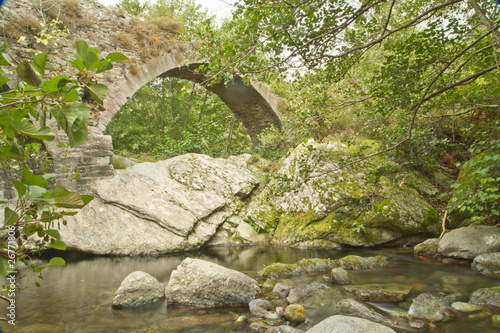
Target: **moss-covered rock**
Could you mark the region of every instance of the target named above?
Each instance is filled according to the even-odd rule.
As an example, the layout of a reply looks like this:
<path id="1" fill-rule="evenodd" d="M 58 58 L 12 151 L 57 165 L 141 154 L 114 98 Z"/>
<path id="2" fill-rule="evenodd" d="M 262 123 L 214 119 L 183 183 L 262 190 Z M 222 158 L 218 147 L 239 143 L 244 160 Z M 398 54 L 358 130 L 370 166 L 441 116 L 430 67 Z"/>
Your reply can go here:
<path id="1" fill-rule="evenodd" d="M 348 270 L 357 270 L 377 268 L 386 266 L 390 264 L 389 258 L 382 256 L 366 257 L 362 257 L 355 255 L 349 255 L 342 258 L 333 260 L 333 264 L 337 267 L 341 267 Z"/>
<path id="2" fill-rule="evenodd" d="M 355 246 L 374 246 L 408 236 L 419 234 L 435 235 L 439 230 L 438 214 L 422 197 L 415 189 L 381 176 L 381 166 L 385 165 L 383 158 L 378 156 L 346 167 L 341 166 L 347 162 L 361 158 L 375 151 L 378 145 L 375 141 L 366 140 L 350 146 L 338 142 L 334 143 L 321 144 L 311 140 L 298 146 L 288 158 L 283 162 L 282 167 L 257 198 L 250 203 L 246 218 L 264 231 L 273 231 L 271 243 L 307 248 L 338 248 L 344 245 Z"/>
<path id="3" fill-rule="evenodd" d="M 493 225 L 499 222 L 500 218 L 498 214 L 500 202 L 500 154 L 498 150 L 489 150 L 477 155 L 465 163 L 463 165 L 457 180 L 453 195 L 447 208 L 449 212 L 449 217 L 453 227 L 465 226 L 475 221 L 488 222 Z"/>
<path id="4" fill-rule="evenodd" d="M 470 298 L 470 302 L 469 303 L 477 305 L 483 305 L 492 306 L 500 309 L 500 286 L 489 288 L 482 288 L 477 290 L 473 292 Z"/>
<path id="5" fill-rule="evenodd" d="M 292 264 L 276 263 L 266 266 L 260 273 L 262 277 L 267 278 L 274 278 L 286 276 L 299 275 L 309 273 L 328 271 L 335 267 L 338 267 L 334 260 L 326 259 L 321 259 L 313 258 L 311 259 L 302 259 L 296 263 Z"/>

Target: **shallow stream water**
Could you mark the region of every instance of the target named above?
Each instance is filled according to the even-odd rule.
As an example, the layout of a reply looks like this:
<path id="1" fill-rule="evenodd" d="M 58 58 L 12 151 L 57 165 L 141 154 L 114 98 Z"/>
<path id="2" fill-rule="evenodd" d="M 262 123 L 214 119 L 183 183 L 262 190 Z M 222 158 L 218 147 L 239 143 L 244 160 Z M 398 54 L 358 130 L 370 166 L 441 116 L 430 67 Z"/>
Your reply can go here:
<path id="1" fill-rule="evenodd" d="M 35 287 L 32 275 L 22 280 L 24 287 L 16 296 L 16 325 L 1 324 L 5 333 L 46 333 L 69 332 L 74 333 L 127 332 L 200 332 L 207 333 L 226 332 L 238 316 L 248 314 L 246 307 L 211 310 L 170 306 L 163 302 L 131 310 L 112 310 L 111 305 L 113 295 L 123 279 L 130 273 L 139 270 L 147 272 L 166 285 L 173 270 L 187 257 L 203 259 L 240 271 L 254 278 L 259 278 L 258 272 L 266 265 L 276 262 L 293 263 L 303 258 L 339 258 L 349 254 L 364 256 L 385 255 L 394 260 L 394 265 L 380 269 L 355 272 L 357 280 L 362 283 L 385 283 L 394 282 L 412 285 L 411 297 L 423 292 L 441 290 L 444 281 L 452 281 L 454 286 L 469 293 L 480 288 L 500 285 L 500 281 L 482 276 L 470 270 L 469 265 L 457 264 L 444 264 L 418 257 L 405 250 L 395 249 L 336 251 L 316 251 L 267 246 L 250 247 L 212 248 L 193 252 L 155 257 L 103 257 L 81 258 L 69 255 L 66 266 L 44 270 L 40 288 Z M 444 323 L 426 328 L 423 332 L 443 333 L 496 332 L 500 330 L 491 326 L 489 318 L 474 320 L 459 316 Z M 331 315 L 331 307 L 307 312 L 314 324 Z M 324 280 L 330 273 L 326 273 L 293 278 L 291 282 L 304 283 Z M 396 304 L 378 304 L 385 311 L 406 312 Z"/>

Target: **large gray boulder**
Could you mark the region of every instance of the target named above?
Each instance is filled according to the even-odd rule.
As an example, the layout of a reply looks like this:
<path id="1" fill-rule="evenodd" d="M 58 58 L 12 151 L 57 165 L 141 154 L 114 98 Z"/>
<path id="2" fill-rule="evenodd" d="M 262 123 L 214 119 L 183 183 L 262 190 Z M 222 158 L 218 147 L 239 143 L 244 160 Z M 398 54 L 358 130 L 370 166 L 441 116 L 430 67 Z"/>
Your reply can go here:
<path id="1" fill-rule="evenodd" d="M 452 230 L 444 235 L 442 239 L 439 242 L 438 251 L 442 256 L 466 259 L 473 259 L 478 255 L 497 252 L 500 252 L 500 228 L 489 226 L 472 226 L 470 227 L 465 227 Z"/>
<path id="2" fill-rule="evenodd" d="M 340 315 L 336 315 L 328 318 L 322 321 L 305 332 L 308 333 L 397 333 L 392 329 L 390 328 L 378 323 L 372 322 L 366 319 L 348 316 Z"/>
<path id="3" fill-rule="evenodd" d="M 281 168 L 263 191 L 249 204 L 246 220 L 259 226 L 262 230 L 269 231 L 274 230 L 272 242 L 302 248 L 338 248 L 343 245 L 356 246 L 375 246 L 407 236 L 421 234 L 437 234 L 439 228 L 438 214 L 421 196 L 416 190 L 381 175 L 380 169 L 385 164 L 380 156 L 348 166 L 342 167 L 346 160 L 356 159 L 377 150 L 378 144 L 374 141 L 366 140 L 352 146 L 337 142 L 322 144 L 311 140 L 298 146 L 283 163 Z"/>
<path id="4" fill-rule="evenodd" d="M 124 279 L 116 292 L 112 302 L 112 307 L 117 309 L 135 307 L 160 301 L 165 298 L 165 286 L 155 278 L 149 274 L 141 271 L 137 271 L 130 274 Z"/>
<path id="5" fill-rule="evenodd" d="M 142 163 L 117 171 L 116 176 L 95 183 L 93 187 L 95 199 L 75 216 L 67 218 L 68 224 L 59 231 L 68 248 L 98 254 L 127 255 L 150 255 L 198 248 L 209 241 L 225 221 L 242 205 L 241 200 L 251 193 L 258 184 L 259 172 L 244 161 L 251 155 L 222 159 L 216 159 L 205 155 L 189 154 L 154 163 Z"/>
<path id="6" fill-rule="evenodd" d="M 483 254 L 475 257 L 471 266 L 472 269 L 482 274 L 494 277 L 500 278 L 500 251 L 495 253 Z"/>
<path id="7" fill-rule="evenodd" d="M 234 270 L 223 267 L 214 263 L 196 259 L 186 258 L 172 273 L 168 284 L 166 288 L 166 296 L 169 303 L 192 306 L 203 307 L 233 306 L 246 305 L 250 303 L 260 291 L 259 287 L 256 281 L 244 274 Z"/>

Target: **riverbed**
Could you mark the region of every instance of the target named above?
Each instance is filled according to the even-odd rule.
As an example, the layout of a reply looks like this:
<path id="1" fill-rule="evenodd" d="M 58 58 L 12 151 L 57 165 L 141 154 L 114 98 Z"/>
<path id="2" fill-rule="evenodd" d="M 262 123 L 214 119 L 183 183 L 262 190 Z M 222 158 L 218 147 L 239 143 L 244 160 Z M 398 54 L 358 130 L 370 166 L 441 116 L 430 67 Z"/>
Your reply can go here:
<path id="1" fill-rule="evenodd" d="M 393 265 L 380 269 L 355 272 L 357 279 L 365 283 L 383 283 L 394 282 L 412 285 L 412 297 L 424 291 L 438 291 L 444 281 L 452 279 L 456 287 L 468 293 L 480 288 L 500 285 L 500 281 L 480 275 L 470 270 L 469 265 L 461 263 L 446 264 L 413 255 L 410 249 L 392 249 L 333 251 L 317 251 L 268 246 L 211 248 L 192 252 L 154 257 L 84 257 L 74 254 L 66 255 L 67 264 L 63 267 L 49 268 L 43 272 L 43 280 L 37 279 L 42 285 L 38 288 L 34 285 L 34 275 L 22 279 L 22 289 L 16 295 L 16 326 L 1 323 L 5 332 L 21 333 L 68 332 L 74 333 L 121 332 L 177 332 L 204 333 L 229 332 L 231 326 L 240 315 L 248 315 L 248 308 L 242 307 L 210 310 L 168 305 L 162 302 L 132 310 L 112 310 L 111 305 L 113 295 L 123 279 L 130 273 L 139 270 L 147 272 L 166 285 L 173 270 L 187 257 L 202 259 L 242 272 L 259 280 L 259 271 L 266 265 L 277 262 L 293 263 L 303 258 L 340 258 L 349 254 L 364 256 L 384 255 L 393 259 Z M 490 323 L 490 318 L 470 319 L 465 316 L 458 316 L 442 324 L 428 327 L 421 332 L 474 333 L 499 332 Z M 296 278 L 304 282 L 319 281 L 331 285 L 327 280 L 329 272 Z M 330 315 L 328 307 L 323 311 L 311 311 L 309 317 L 314 324 Z M 380 308 L 392 312 L 405 312 L 405 304 L 378 304 Z M 304 323 L 300 328 L 306 330 Z"/>

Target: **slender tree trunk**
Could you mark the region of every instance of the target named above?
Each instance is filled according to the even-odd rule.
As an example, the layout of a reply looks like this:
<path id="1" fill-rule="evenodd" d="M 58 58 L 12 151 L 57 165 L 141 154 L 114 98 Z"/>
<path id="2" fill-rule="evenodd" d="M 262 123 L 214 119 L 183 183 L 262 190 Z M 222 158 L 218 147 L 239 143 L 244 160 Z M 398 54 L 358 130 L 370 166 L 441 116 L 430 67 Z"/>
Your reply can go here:
<path id="1" fill-rule="evenodd" d="M 207 100 L 209 92 L 208 90 L 205 90 L 205 94 L 204 99 L 202 106 L 200 110 L 198 121 L 198 123 L 200 123 L 202 119 L 206 105 Z"/>
<path id="2" fill-rule="evenodd" d="M 225 152 L 226 156 L 228 152 L 228 148 L 231 142 L 234 128 L 234 126 L 236 118 L 234 114 L 233 114 L 229 132 L 228 139 L 225 149 Z"/>
<path id="3" fill-rule="evenodd" d="M 185 117 L 183 127 L 182 134 L 182 138 L 184 138 L 184 134 L 187 126 L 189 115 L 190 110 L 192 106 L 193 102 L 194 88 L 195 90 L 196 83 L 193 83 L 193 86 L 190 95 L 189 104 L 188 102 L 187 108 L 185 113 Z"/>

